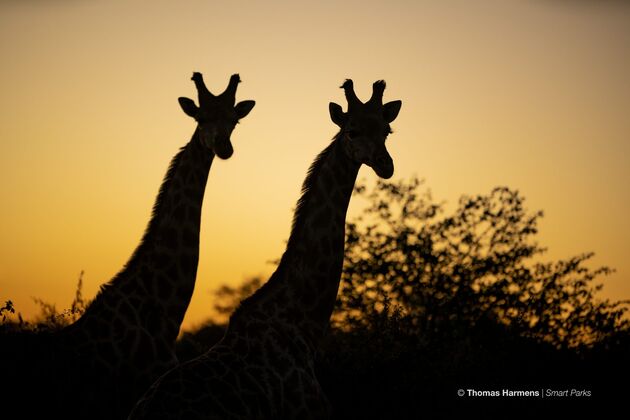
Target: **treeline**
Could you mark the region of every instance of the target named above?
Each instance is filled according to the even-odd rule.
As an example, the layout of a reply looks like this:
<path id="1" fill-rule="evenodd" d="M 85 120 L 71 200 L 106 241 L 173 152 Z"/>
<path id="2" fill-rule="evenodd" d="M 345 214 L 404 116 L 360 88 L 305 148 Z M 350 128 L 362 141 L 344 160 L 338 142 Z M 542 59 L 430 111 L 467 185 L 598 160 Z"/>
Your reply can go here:
<path id="1" fill-rule="evenodd" d="M 453 418 L 481 408 L 487 416 L 518 417 L 524 414 L 582 414 L 592 409 L 595 415 L 622 404 L 630 371 L 630 323 L 626 314 L 629 302 L 604 300 L 600 298 L 601 281 L 614 270 L 607 267 L 592 268 L 593 253 L 585 253 L 566 260 L 544 261 L 545 248 L 536 242 L 541 211 L 528 211 L 519 192 L 504 187 L 496 188 L 488 194 L 461 198 L 455 210 L 447 214 L 444 204 L 435 202 L 430 193 L 417 178 L 392 182 L 379 181 L 371 190 L 359 185 L 355 194 L 368 202 L 358 219 L 348 221 L 345 264 L 330 332 L 317 359 L 318 376 L 334 407 L 336 418 Z M 215 314 L 209 322 L 197 330 L 184 332 L 177 345 L 181 362 L 203 353 L 221 338 L 229 315 L 241 300 L 259 288 L 263 280 L 254 277 L 239 286 L 223 286 L 214 293 Z M 58 328 L 76 319 L 88 304 L 81 296 L 81 275 L 72 308 L 58 313 L 54 306 L 39 300 L 42 311 L 36 322 L 17 321 L 11 301 L 0 308 L 3 332 L 22 328 L 37 331 Z M 565 390 L 589 391 L 589 397 L 513 398 L 469 397 L 467 391 L 516 390 L 556 391 L 561 396 Z M 459 389 L 466 391 L 462 398 L 456 393 Z"/>

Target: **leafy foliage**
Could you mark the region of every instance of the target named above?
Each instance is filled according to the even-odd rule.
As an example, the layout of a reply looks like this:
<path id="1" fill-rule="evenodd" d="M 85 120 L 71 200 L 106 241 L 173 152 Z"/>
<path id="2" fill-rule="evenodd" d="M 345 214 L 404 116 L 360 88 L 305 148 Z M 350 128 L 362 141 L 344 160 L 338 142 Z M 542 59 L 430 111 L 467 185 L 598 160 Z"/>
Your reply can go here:
<path id="1" fill-rule="evenodd" d="M 629 325 L 624 315 L 628 302 L 613 302 L 598 299 L 597 294 L 602 286 L 593 284 L 595 280 L 612 272 L 608 267 L 592 269 L 586 265 L 594 254 L 589 253 L 554 262 L 539 262 L 540 256 L 546 251 L 534 239 L 542 212 L 528 212 L 524 206 L 524 199 L 518 192 L 505 187 L 494 188 L 489 194 L 461 198 L 453 215 L 445 216 L 444 204 L 434 202 L 429 191 L 421 191 L 421 183 L 416 177 L 407 181 L 389 182 L 379 181 L 370 193 L 364 186 L 356 187 L 356 194 L 366 197 L 370 204 L 359 218 L 348 223 L 345 265 L 335 317 L 336 326 L 343 328 L 367 327 L 378 313 L 395 309 L 405 328 L 430 340 L 439 337 L 467 334 L 468 329 L 487 320 L 509 326 L 511 331 L 565 348 L 592 344 Z"/>

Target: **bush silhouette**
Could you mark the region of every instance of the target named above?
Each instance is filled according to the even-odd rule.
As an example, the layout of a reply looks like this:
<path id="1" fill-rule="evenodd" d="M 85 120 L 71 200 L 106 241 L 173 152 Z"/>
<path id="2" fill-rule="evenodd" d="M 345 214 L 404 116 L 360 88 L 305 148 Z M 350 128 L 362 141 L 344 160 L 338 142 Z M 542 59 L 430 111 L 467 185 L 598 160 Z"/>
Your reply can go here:
<path id="1" fill-rule="evenodd" d="M 82 292 L 84 272 L 81 270 L 78 280 L 74 298 L 69 308 L 59 312 L 56 308 L 55 304 L 47 302 L 41 298 L 32 298 L 40 308 L 40 312 L 36 315 L 32 321 L 25 321 L 19 312 L 15 314 L 15 308 L 12 301 L 6 301 L 4 307 L 0 308 L 0 313 L 3 317 L 0 321 L 0 334 L 5 333 L 15 333 L 24 332 L 39 333 L 56 331 L 76 321 L 85 311 L 90 302 L 83 298 Z"/>

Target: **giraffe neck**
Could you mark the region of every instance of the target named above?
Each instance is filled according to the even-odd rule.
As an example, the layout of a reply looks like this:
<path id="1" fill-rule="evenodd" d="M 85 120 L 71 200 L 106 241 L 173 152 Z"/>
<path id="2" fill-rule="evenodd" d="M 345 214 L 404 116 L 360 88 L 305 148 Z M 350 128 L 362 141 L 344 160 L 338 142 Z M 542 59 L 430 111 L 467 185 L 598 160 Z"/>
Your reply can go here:
<path id="1" fill-rule="evenodd" d="M 92 334 L 107 334 L 108 328 L 102 328 L 106 324 L 114 324 L 119 335 L 121 328 L 135 329 L 139 327 L 153 335 L 155 339 L 164 340 L 165 344 L 174 343 L 194 289 L 199 252 L 199 235 L 202 203 L 208 175 L 214 156 L 212 152 L 202 145 L 196 130 L 193 137 L 172 160 L 157 197 L 150 222 L 139 245 L 125 267 L 108 283 L 103 286 L 95 299 L 77 323 L 80 328 L 88 329 Z"/>
<path id="2" fill-rule="evenodd" d="M 338 290 L 344 256 L 345 224 L 347 210 L 360 165 L 348 158 L 338 137 L 315 159 L 310 168 L 302 188 L 302 196 L 298 202 L 286 250 L 277 269 L 268 282 L 249 299 L 245 300 L 230 320 L 230 328 L 234 324 L 237 329 L 241 319 L 251 314 L 256 317 L 264 316 L 271 322 L 297 327 L 300 332 L 314 344 L 320 339 L 328 327 Z"/>

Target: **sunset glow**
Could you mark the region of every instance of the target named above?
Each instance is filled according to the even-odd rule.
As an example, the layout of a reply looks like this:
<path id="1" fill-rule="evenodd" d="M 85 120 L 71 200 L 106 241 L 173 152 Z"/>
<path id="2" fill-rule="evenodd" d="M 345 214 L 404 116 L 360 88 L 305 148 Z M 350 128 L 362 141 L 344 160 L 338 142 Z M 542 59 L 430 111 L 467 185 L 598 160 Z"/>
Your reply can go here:
<path id="1" fill-rule="evenodd" d="M 38 312 L 32 296 L 54 303 L 62 310 L 71 302 L 79 273 L 85 271 L 84 294 L 87 299 L 122 268 L 140 240 L 169 161 L 190 138 L 195 127 L 176 102 L 179 96 L 196 97 L 191 72 L 202 71 L 209 89 L 223 91 L 232 72 L 242 75 L 236 100 L 254 99 L 257 105 L 232 134 L 235 155 L 227 161 L 215 160 L 209 176 L 202 217 L 200 258 L 197 285 L 183 328 L 198 324 L 212 314 L 212 290 L 224 283 L 236 284 L 251 276 L 271 273 L 288 237 L 293 208 L 308 166 L 337 131 L 328 114 L 328 102 L 345 103 L 339 84 L 351 77 L 359 97 L 368 99 L 373 80 L 386 79 L 385 100 L 402 99 L 403 105 L 388 146 L 395 163 L 395 178 L 422 177 L 437 199 L 455 205 L 460 195 L 486 193 L 499 184 L 520 190 L 530 209 L 546 211 L 538 238 L 549 250 L 546 258 L 565 258 L 588 250 L 597 253 L 593 263 L 618 269 L 606 282 L 602 298 L 630 299 L 630 268 L 626 240 L 630 232 L 630 164 L 630 82 L 630 8 L 613 2 L 513 1 L 266 1 L 217 2 L 195 1 L 104 1 L 70 0 L 50 2 L 0 1 L 0 84 L 3 93 L 0 108 L 0 303 L 10 299 L 26 319 Z M 371 169 L 363 167 L 358 179 L 375 180 Z M 359 203 L 351 203 L 350 215 L 357 214 Z"/>

